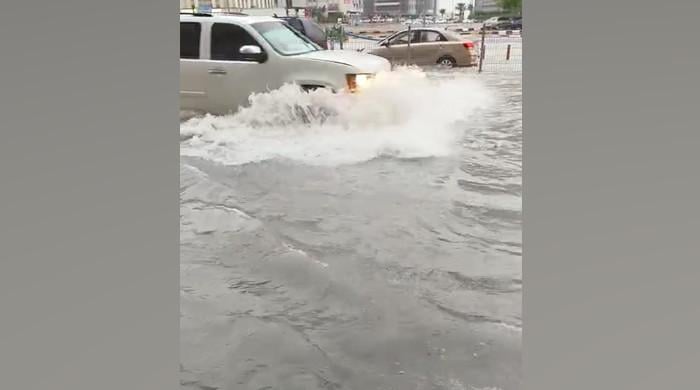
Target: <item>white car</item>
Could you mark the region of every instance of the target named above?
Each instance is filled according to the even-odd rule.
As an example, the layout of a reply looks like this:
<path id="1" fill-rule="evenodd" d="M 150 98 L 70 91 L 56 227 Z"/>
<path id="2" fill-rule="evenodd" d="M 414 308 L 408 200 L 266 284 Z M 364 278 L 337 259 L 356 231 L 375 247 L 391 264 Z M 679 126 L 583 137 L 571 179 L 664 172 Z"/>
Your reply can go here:
<path id="1" fill-rule="evenodd" d="M 498 21 L 498 17 L 491 17 L 491 18 L 484 20 L 483 23 L 485 25 L 492 25 L 497 23 Z"/>
<path id="2" fill-rule="evenodd" d="M 484 26 L 489 27 L 494 26 L 502 22 L 507 21 L 510 19 L 507 17 L 493 17 L 484 21 L 483 24 Z"/>
<path id="3" fill-rule="evenodd" d="M 354 92 L 363 87 L 377 73 L 392 69 L 389 61 L 381 57 L 354 51 L 335 50 L 325 51 L 279 19 L 270 17 L 219 15 L 194 15 L 180 14 L 180 110 L 220 114 L 230 113 L 247 104 L 251 93 L 274 90 L 288 83 L 295 83 L 305 89 L 328 88 L 336 92 L 345 91 Z"/>

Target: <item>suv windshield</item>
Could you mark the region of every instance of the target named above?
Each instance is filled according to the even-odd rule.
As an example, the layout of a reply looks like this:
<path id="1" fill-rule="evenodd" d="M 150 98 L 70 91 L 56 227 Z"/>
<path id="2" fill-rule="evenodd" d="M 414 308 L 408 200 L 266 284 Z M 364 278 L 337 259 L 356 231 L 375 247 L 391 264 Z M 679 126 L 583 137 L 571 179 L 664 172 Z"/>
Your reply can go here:
<path id="1" fill-rule="evenodd" d="M 297 55 L 319 50 L 318 46 L 286 24 L 279 22 L 261 22 L 252 25 L 255 30 L 278 52 L 283 55 Z"/>

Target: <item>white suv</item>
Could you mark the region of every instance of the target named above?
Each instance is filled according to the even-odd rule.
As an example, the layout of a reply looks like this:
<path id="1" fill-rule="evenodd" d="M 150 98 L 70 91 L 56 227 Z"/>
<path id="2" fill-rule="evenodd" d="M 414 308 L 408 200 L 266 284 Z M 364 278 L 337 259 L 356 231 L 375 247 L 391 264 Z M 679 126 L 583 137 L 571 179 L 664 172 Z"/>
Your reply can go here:
<path id="1" fill-rule="evenodd" d="M 227 114 L 246 104 L 251 93 L 276 89 L 287 83 L 295 83 L 306 89 L 328 88 L 334 91 L 354 91 L 362 86 L 378 72 L 391 70 L 391 64 L 382 57 L 351 51 L 325 51 L 282 21 L 276 18 L 247 16 L 180 14 L 180 109 L 218 114 Z"/>

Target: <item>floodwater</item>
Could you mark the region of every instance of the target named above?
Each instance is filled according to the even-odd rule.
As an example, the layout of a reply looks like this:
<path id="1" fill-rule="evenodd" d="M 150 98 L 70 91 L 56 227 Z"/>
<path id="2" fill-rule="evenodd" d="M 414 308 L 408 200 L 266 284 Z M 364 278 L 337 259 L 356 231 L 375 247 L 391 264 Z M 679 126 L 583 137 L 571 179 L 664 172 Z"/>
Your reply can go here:
<path id="1" fill-rule="evenodd" d="M 360 95 L 331 95 L 321 90 L 305 95 L 291 87 L 253 97 L 252 106 L 232 116 L 195 118 L 181 121 L 180 197 L 181 201 L 181 383 L 183 389 L 290 390 L 341 389 L 365 390 L 518 389 L 521 381 L 522 291 L 522 245 L 521 224 L 522 164 L 521 73 L 494 75 L 440 71 L 401 70 L 378 78 L 372 88 Z"/>

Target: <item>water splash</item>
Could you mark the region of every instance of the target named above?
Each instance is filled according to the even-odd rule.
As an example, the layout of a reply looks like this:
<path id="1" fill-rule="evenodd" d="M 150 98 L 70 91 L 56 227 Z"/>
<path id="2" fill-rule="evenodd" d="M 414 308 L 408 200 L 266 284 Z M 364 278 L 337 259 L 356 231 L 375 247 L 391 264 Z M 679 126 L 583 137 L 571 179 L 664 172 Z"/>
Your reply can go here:
<path id="1" fill-rule="evenodd" d="M 287 85 L 277 90 L 251 96 L 249 106 L 232 115 L 199 117 L 183 122 L 180 129 L 182 155 L 203 158 L 227 165 L 236 165 L 273 159 L 289 159 L 313 165 L 332 165 L 358 163 L 382 156 L 392 156 L 398 158 L 415 158 L 450 155 L 459 145 L 459 139 L 467 127 L 464 123 L 480 110 L 490 105 L 493 99 L 487 88 L 472 75 L 456 75 L 450 79 L 429 77 L 423 71 L 413 68 L 402 68 L 394 71 L 378 74 L 372 85 L 360 94 L 335 94 L 323 89 L 306 94 L 295 85 Z"/>

